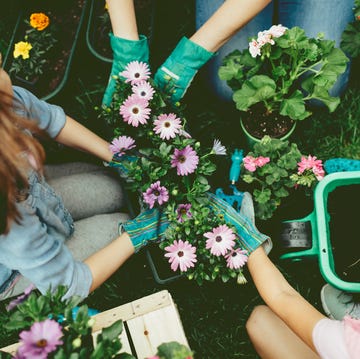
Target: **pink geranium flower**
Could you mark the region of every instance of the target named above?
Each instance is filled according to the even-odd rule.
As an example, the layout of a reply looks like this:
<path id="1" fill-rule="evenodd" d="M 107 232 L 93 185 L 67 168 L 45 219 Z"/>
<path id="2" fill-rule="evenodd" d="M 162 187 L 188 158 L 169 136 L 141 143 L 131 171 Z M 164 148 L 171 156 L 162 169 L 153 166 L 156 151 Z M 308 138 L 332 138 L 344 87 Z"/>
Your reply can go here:
<path id="1" fill-rule="evenodd" d="M 192 216 L 192 214 L 190 210 L 191 208 L 191 204 L 179 204 L 176 211 L 177 215 L 177 220 L 182 223 L 183 222 L 186 220 L 183 218 L 191 218 Z"/>
<path id="2" fill-rule="evenodd" d="M 299 175 L 303 173 L 307 170 L 311 170 L 319 181 L 320 180 L 325 176 L 325 172 L 323 168 L 322 160 L 318 160 L 316 156 L 313 156 L 309 155 L 308 157 L 302 156 L 301 160 L 298 164 L 298 173 Z"/>
<path id="3" fill-rule="evenodd" d="M 171 114 L 163 114 L 159 115 L 157 119 L 154 122 L 155 127 L 154 128 L 155 133 L 159 135 L 161 139 L 165 139 L 170 140 L 168 139 L 173 138 L 178 134 L 181 127 L 181 122 L 179 118 L 173 113 L 169 113 Z"/>
<path id="4" fill-rule="evenodd" d="M 148 106 L 148 101 L 140 97 L 135 94 L 133 94 L 126 99 L 120 108 L 120 112 L 125 122 L 137 128 L 139 124 L 146 124 L 150 114 L 151 110 Z"/>
<path id="5" fill-rule="evenodd" d="M 176 271 L 180 267 L 180 272 L 186 272 L 189 268 L 194 267 L 194 263 L 198 262 L 197 261 L 196 257 L 196 247 L 192 246 L 188 241 L 183 241 L 180 239 L 179 241 L 175 241 L 170 245 L 164 248 L 167 253 L 164 256 L 169 258 L 169 263 L 171 263 L 171 270 Z"/>
<path id="6" fill-rule="evenodd" d="M 63 335 L 60 324 L 55 321 L 51 319 L 46 319 L 45 321 L 39 322 L 35 322 L 31 327 L 29 331 L 23 331 L 20 333 L 21 345 L 18 350 L 19 354 L 25 358 L 29 358 L 46 359 L 48 356 L 48 354 L 56 350 L 57 346 L 64 344 L 60 339 Z"/>
<path id="7" fill-rule="evenodd" d="M 270 29 L 268 31 L 271 35 L 273 38 L 277 38 L 283 36 L 285 32 L 287 29 L 287 27 L 285 27 L 280 24 L 276 25 L 272 25 Z"/>
<path id="8" fill-rule="evenodd" d="M 187 175 L 194 172 L 197 167 L 199 160 L 199 158 L 196 153 L 192 148 L 192 147 L 188 145 L 184 149 L 180 150 L 179 149 L 175 149 L 174 153 L 171 158 L 171 166 L 177 168 L 177 174 L 183 176 Z"/>
<path id="9" fill-rule="evenodd" d="M 255 161 L 256 166 L 259 168 L 270 162 L 270 159 L 271 158 L 267 157 L 260 156 L 256 158 Z"/>
<path id="10" fill-rule="evenodd" d="M 268 157 L 266 157 L 260 156 L 256 158 L 252 156 L 247 156 L 243 158 L 244 168 L 251 172 L 255 172 L 256 169 L 261 167 L 270 162 L 270 158 Z"/>
<path id="11" fill-rule="evenodd" d="M 113 140 L 109 146 L 110 151 L 114 154 L 117 154 L 118 156 L 122 156 L 125 152 L 126 151 L 136 147 L 134 139 L 128 136 L 120 136 L 117 138 L 113 139 Z"/>
<path id="12" fill-rule="evenodd" d="M 150 208 L 154 207 L 155 203 L 157 203 L 161 205 L 169 200 L 169 194 L 167 189 L 163 186 L 161 186 L 160 181 L 158 181 L 152 184 L 151 184 L 149 188 L 143 194 L 144 201 L 148 204 Z"/>
<path id="13" fill-rule="evenodd" d="M 249 253 L 245 250 L 242 250 L 238 248 L 233 250 L 232 250 L 227 254 L 225 256 L 227 262 L 227 266 L 231 269 L 238 269 L 244 266 L 248 259 L 247 253 Z"/>
<path id="14" fill-rule="evenodd" d="M 139 83 L 145 80 L 149 79 L 151 73 L 148 64 L 141 62 L 137 61 L 133 61 L 128 63 L 128 64 L 125 68 L 120 74 L 120 76 L 124 77 L 126 83 L 130 82 L 132 86 L 133 85 L 137 83 Z"/>
<path id="15" fill-rule="evenodd" d="M 133 93 L 146 100 L 149 101 L 152 99 L 155 92 L 155 91 L 151 85 L 146 81 L 142 81 L 132 86 L 132 89 Z"/>
<path id="16" fill-rule="evenodd" d="M 261 55 L 261 51 L 260 49 L 261 47 L 259 43 L 254 39 L 249 43 L 249 51 L 252 57 L 254 58 Z"/>
<path id="17" fill-rule="evenodd" d="M 230 251 L 234 247 L 235 243 L 235 239 L 236 237 L 232 229 L 230 229 L 226 224 L 213 228 L 212 232 L 208 232 L 204 234 L 204 237 L 209 238 L 206 242 L 206 249 L 210 249 L 211 254 L 216 256 L 225 255 L 229 249 Z"/>

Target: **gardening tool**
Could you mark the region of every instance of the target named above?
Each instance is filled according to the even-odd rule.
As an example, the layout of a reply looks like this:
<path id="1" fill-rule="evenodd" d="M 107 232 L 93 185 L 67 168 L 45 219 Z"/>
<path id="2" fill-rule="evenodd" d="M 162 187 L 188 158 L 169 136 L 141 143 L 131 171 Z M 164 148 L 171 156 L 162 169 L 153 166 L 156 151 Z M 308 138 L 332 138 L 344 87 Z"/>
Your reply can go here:
<path id="1" fill-rule="evenodd" d="M 314 192 L 314 209 L 310 214 L 303 218 L 291 221 L 287 221 L 283 222 L 283 230 L 280 237 L 285 247 L 305 247 L 306 249 L 301 250 L 284 254 L 279 258 L 295 261 L 299 261 L 308 258 L 314 258 L 318 260 L 321 273 L 326 281 L 338 289 L 349 292 L 360 292 L 360 282 L 349 282 L 341 279 L 335 271 L 334 258 L 329 228 L 330 216 L 327 209 L 328 195 L 338 187 L 350 185 L 360 185 L 360 170 L 350 170 L 356 168 L 360 168 L 360 161 L 356 161 L 352 163 L 343 159 L 333 159 L 329 162 L 324 164 L 325 168 L 340 168 L 340 163 L 343 171 L 330 173 L 325 176 L 316 186 Z"/>

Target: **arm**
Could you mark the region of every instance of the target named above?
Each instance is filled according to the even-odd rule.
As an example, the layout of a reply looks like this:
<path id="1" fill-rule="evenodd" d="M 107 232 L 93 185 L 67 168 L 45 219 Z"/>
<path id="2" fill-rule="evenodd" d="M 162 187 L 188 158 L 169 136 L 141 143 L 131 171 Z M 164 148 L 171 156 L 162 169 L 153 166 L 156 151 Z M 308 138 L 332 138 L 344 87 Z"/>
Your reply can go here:
<path id="1" fill-rule="evenodd" d="M 108 10 L 110 17 L 113 32 L 115 36 L 130 40 L 139 40 L 134 4 L 133 0 L 107 0 Z"/>
<path id="2" fill-rule="evenodd" d="M 214 52 L 216 51 L 225 43 L 240 29 L 245 25 L 271 2 L 271 0 L 260 0 L 256 1 L 252 0 L 228 0 L 223 2 L 223 3 L 218 9 L 206 22 L 202 27 L 198 29 L 194 35 L 189 39 L 209 51 Z"/>
<path id="3" fill-rule="evenodd" d="M 261 296 L 267 305 L 308 345 L 316 352 L 312 338 L 313 329 L 316 323 L 325 316 L 321 313 L 302 297 L 286 280 L 277 268 L 266 255 L 262 247 L 260 247 L 249 256 L 248 263 L 248 268 L 256 286 Z"/>
<path id="4" fill-rule="evenodd" d="M 66 121 L 64 126 L 59 133 L 55 138 L 56 141 L 67 146 L 83 151 L 90 153 L 105 161 L 110 162 L 112 159 L 113 154 L 111 152 L 109 148 L 109 143 L 70 117 L 66 115 Z"/>

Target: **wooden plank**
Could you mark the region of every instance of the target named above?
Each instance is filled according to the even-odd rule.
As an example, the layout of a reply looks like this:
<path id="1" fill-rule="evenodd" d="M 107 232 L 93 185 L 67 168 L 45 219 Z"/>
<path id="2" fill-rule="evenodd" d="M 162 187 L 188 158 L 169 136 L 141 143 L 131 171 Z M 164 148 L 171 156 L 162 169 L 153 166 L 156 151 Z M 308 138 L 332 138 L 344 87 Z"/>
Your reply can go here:
<path id="1" fill-rule="evenodd" d="M 156 349 L 160 344 L 172 341 L 176 341 L 189 347 L 178 312 L 174 304 L 173 304 L 166 307 L 153 311 L 147 313 L 141 316 L 131 319 L 126 322 L 135 348 L 138 359 L 142 359 L 156 354 Z"/>

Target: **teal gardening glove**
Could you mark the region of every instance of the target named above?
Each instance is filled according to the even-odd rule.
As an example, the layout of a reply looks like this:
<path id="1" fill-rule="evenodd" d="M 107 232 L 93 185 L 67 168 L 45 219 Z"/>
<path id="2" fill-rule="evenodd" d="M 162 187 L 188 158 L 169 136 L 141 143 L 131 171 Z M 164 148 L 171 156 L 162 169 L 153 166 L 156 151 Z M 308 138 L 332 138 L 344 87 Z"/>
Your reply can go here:
<path id="1" fill-rule="evenodd" d="M 110 106 L 112 98 L 116 85 L 116 81 L 113 76 L 119 76 L 119 73 L 123 71 L 129 62 L 134 61 L 139 61 L 149 63 L 149 49 L 147 37 L 141 34 L 139 40 L 129 40 L 115 36 L 114 34 L 110 33 L 110 43 L 113 53 L 113 59 L 110 77 L 109 82 L 105 91 L 102 103 L 106 106 Z"/>
<path id="2" fill-rule="evenodd" d="M 208 51 L 185 37 L 183 37 L 177 45 L 171 54 L 155 73 L 154 80 L 157 86 L 170 96 L 171 101 L 174 103 L 178 102 L 184 95 L 191 82 L 199 69 L 214 56 L 214 53 Z"/>
<path id="3" fill-rule="evenodd" d="M 207 193 L 210 200 L 210 205 L 216 214 L 223 215 L 225 221 L 233 225 L 236 229 L 241 247 L 247 250 L 249 255 L 257 248 L 262 245 L 267 254 L 272 248 L 272 242 L 269 237 L 259 232 L 255 225 L 253 204 L 251 196 L 247 191 L 244 195 L 240 211 L 238 213 L 230 204 L 211 193 Z"/>
<path id="4" fill-rule="evenodd" d="M 155 242 L 160 241 L 164 238 L 164 234 L 169 225 L 169 222 L 166 215 L 156 208 L 153 208 L 140 213 L 137 217 L 124 223 L 119 225 L 119 233 L 127 232 L 134 247 L 136 253 L 150 242 Z"/>

